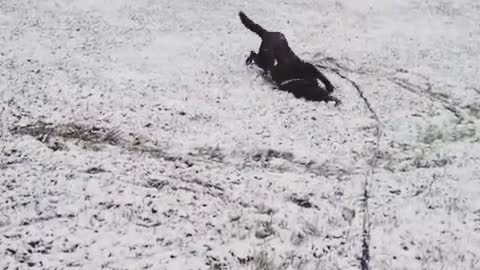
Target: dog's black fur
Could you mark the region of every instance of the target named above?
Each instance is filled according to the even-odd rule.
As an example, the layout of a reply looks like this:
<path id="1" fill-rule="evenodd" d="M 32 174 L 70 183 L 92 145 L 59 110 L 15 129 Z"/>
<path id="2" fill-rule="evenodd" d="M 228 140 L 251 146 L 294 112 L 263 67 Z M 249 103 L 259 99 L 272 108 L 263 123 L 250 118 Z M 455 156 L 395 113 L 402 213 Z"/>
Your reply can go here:
<path id="1" fill-rule="evenodd" d="M 334 87 L 326 77 L 313 65 L 302 60 L 291 50 L 285 37 L 281 32 L 271 32 L 266 30 L 247 17 L 243 12 L 239 12 L 240 19 L 244 26 L 261 37 L 262 41 L 257 54 L 253 50 L 245 62 L 248 64 L 254 63 L 262 69 L 265 75 L 270 75 L 272 79 L 277 85 L 282 90 L 288 91 L 298 98 L 304 98 L 311 101 L 333 101 L 337 104 L 340 103 L 338 99 L 330 95 L 333 91 Z M 317 80 L 318 79 L 324 84 L 325 88 L 320 87 Z"/>

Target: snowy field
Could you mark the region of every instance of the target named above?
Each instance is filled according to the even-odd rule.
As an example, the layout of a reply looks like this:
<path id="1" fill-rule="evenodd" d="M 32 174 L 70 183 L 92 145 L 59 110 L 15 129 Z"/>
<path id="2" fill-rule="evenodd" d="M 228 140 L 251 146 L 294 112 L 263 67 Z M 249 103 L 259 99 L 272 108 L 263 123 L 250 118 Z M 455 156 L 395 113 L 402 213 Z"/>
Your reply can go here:
<path id="1" fill-rule="evenodd" d="M 258 270 L 303 269 L 436 269 L 480 269 L 480 3 L 476 0 L 401 1 L 359 0 L 236 1 L 70 0 L 0 0 L 0 269 L 254 269 Z M 319 66 L 337 88 L 334 94 L 343 101 L 341 107 L 295 99 L 292 95 L 275 90 L 244 62 L 250 50 L 258 49 L 260 39 L 241 24 L 236 13 L 241 10 L 269 30 L 283 31 L 297 55 Z"/>

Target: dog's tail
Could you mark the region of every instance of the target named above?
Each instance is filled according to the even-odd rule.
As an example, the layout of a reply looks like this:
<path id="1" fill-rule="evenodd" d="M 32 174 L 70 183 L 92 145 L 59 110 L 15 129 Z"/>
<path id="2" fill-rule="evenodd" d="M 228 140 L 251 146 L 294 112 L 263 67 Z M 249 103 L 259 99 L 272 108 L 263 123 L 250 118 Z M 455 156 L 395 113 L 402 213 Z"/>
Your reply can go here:
<path id="1" fill-rule="evenodd" d="M 241 11 L 240 10 L 239 15 L 240 19 L 243 25 L 247 28 L 261 37 L 262 37 L 266 30 L 259 25 L 254 22 L 249 18 Z"/>
<path id="2" fill-rule="evenodd" d="M 311 72 L 316 75 L 316 76 L 324 85 L 328 93 L 332 93 L 334 89 L 334 87 L 328 79 L 313 65 L 309 63 L 307 63 L 309 67 Z"/>

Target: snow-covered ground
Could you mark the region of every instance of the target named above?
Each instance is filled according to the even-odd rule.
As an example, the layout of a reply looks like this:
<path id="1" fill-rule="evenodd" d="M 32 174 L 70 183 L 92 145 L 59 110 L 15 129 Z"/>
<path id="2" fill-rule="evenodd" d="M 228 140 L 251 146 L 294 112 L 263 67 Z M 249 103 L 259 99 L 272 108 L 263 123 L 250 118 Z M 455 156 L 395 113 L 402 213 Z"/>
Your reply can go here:
<path id="1" fill-rule="evenodd" d="M 433 1 L 330 0 L 266 1 L 65 0 L 35 1 L 0 0 L 0 269 L 407 269 L 480 269 L 480 5 L 477 0 Z M 319 65 L 337 88 L 335 95 L 344 102 L 341 106 L 297 100 L 287 93 L 277 91 L 243 63 L 249 51 L 257 49 L 260 39 L 242 26 L 236 13 L 241 10 L 269 30 L 283 31 L 296 53 L 306 60 Z"/>

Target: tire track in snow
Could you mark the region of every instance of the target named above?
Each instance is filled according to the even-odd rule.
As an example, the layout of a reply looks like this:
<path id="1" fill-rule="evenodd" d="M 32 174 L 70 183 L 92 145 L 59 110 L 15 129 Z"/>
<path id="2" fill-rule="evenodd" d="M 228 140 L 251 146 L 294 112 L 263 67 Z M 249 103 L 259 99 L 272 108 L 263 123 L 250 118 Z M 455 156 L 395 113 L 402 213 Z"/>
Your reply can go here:
<path id="1" fill-rule="evenodd" d="M 317 66 L 328 70 L 334 73 L 341 78 L 349 82 L 355 89 L 358 94 L 365 104 L 367 108 L 374 118 L 376 120 L 377 124 L 381 124 L 380 120 L 377 114 L 373 108 L 372 108 L 371 104 L 367 98 L 365 96 L 363 91 L 360 87 L 356 82 L 340 72 L 339 69 L 325 66 L 316 64 L 318 65 Z"/>
<path id="2" fill-rule="evenodd" d="M 362 253 L 360 259 L 360 264 L 361 270 L 370 270 L 370 241 L 371 237 L 370 233 L 371 225 L 370 221 L 369 204 L 370 190 L 369 186 L 372 178 L 375 172 L 375 168 L 377 167 L 377 154 L 380 150 L 380 141 L 382 132 L 380 126 L 382 125 L 378 115 L 372 106 L 370 102 L 357 82 L 345 75 L 340 70 L 341 66 L 332 59 L 327 58 L 327 61 L 337 66 L 338 68 L 317 64 L 318 67 L 325 69 L 334 73 L 342 79 L 347 81 L 351 84 L 358 94 L 375 120 L 376 122 L 375 128 L 376 146 L 369 163 L 369 171 L 364 183 L 363 192 L 363 212 L 364 212 L 362 224 Z"/>

